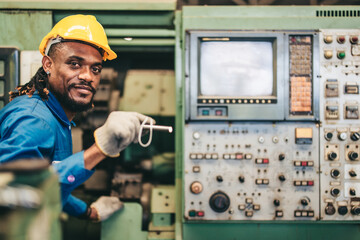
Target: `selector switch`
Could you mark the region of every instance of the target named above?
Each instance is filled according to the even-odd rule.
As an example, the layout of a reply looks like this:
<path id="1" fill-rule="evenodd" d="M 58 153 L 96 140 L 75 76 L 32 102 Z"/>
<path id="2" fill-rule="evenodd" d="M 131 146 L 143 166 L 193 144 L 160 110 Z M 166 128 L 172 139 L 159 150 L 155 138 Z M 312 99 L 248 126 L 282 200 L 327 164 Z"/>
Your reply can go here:
<path id="1" fill-rule="evenodd" d="M 351 133 L 351 137 L 350 135 L 351 140 L 356 141 L 358 141 L 360 138 L 360 133 L 358 132 L 355 132 Z"/>
<path id="2" fill-rule="evenodd" d="M 278 177 L 281 182 L 285 181 L 286 179 L 284 175 L 282 174 L 280 174 L 279 177 Z"/>
<path id="3" fill-rule="evenodd" d="M 332 132 L 328 132 L 324 134 L 326 135 L 324 136 L 327 141 L 330 141 L 333 137 L 333 133 Z"/>
<path id="4" fill-rule="evenodd" d="M 332 188 L 330 192 L 331 195 L 335 197 L 339 196 L 340 192 L 341 191 L 337 188 Z"/>
<path id="5" fill-rule="evenodd" d="M 280 200 L 278 199 L 274 199 L 273 204 L 276 206 L 280 206 Z"/>
<path id="6" fill-rule="evenodd" d="M 346 215 L 348 212 L 348 207 L 346 206 L 339 206 L 338 209 L 338 213 L 341 215 Z"/>
<path id="7" fill-rule="evenodd" d="M 329 152 L 331 153 L 328 153 L 328 159 L 331 160 L 335 160 L 337 157 L 337 153 L 333 152 Z"/>
<path id="8" fill-rule="evenodd" d="M 330 215 L 334 215 L 336 211 L 336 210 L 333 204 L 332 203 L 328 203 L 326 207 L 325 208 L 325 214 Z"/>
<path id="9" fill-rule="evenodd" d="M 305 198 L 302 198 L 300 201 L 303 206 L 307 206 L 309 204 L 309 200 Z"/>
<path id="10" fill-rule="evenodd" d="M 349 194 L 352 196 L 356 196 L 356 190 L 354 188 L 350 188 L 349 190 Z"/>
<path id="11" fill-rule="evenodd" d="M 357 152 L 352 151 L 351 150 L 348 154 L 349 159 L 352 161 L 356 161 L 357 160 L 359 156 Z"/>
<path id="12" fill-rule="evenodd" d="M 351 213 L 354 215 L 360 215 L 360 206 L 358 205 L 354 206 L 351 208 Z"/>
<path id="13" fill-rule="evenodd" d="M 244 183 L 245 182 L 245 178 L 242 174 L 240 177 L 239 175 L 239 181 L 240 183 Z"/>
<path id="14" fill-rule="evenodd" d="M 355 171 L 354 170 L 350 170 L 349 173 L 350 176 L 352 177 L 356 177 L 357 175 Z"/>
<path id="15" fill-rule="evenodd" d="M 219 213 L 224 212 L 229 208 L 230 204 L 230 200 L 228 196 L 228 195 L 223 192 L 220 191 L 215 193 L 210 197 L 209 202 L 210 206 L 212 210 Z"/>
<path id="16" fill-rule="evenodd" d="M 223 177 L 220 175 L 216 176 L 217 183 L 218 182 L 223 182 Z"/>
<path id="17" fill-rule="evenodd" d="M 338 178 L 340 175 L 340 171 L 337 169 L 332 169 L 330 173 L 333 178 Z"/>
<path id="18" fill-rule="evenodd" d="M 280 154 L 279 155 L 279 160 L 282 161 L 285 159 L 285 155 L 286 154 L 282 153 Z"/>

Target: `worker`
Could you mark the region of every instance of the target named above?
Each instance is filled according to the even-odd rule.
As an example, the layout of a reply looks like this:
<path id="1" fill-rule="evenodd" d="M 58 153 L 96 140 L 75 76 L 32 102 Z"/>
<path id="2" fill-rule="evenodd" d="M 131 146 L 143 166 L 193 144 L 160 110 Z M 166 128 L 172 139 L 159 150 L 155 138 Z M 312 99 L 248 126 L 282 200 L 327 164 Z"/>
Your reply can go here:
<path id="1" fill-rule="evenodd" d="M 133 142 L 137 142 L 140 126 L 148 118 L 140 113 L 130 112 L 111 112 L 104 125 L 95 130 L 94 134 L 95 142 L 91 147 L 81 152 L 72 154 L 71 129 L 74 125 L 73 121 L 75 114 L 92 108 L 94 95 L 99 84 L 103 61 L 115 59 L 118 55 L 110 49 L 104 29 L 94 16 L 88 15 L 73 15 L 64 18 L 56 24 L 50 32 L 45 36 L 40 44 L 39 49 L 42 55 L 42 66 L 27 84 L 18 87 L 14 92 L 10 92 L 10 102 L 0 111 L 0 164 L 6 162 L 27 158 L 44 158 L 50 160 L 59 177 L 63 210 L 71 215 L 96 221 L 106 220 L 113 213 L 122 208 L 122 203 L 117 197 L 103 196 L 89 206 L 83 201 L 70 194 L 72 191 L 86 180 L 93 174 L 95 166 L 108 157 L 118 157 L 123 149 Z"/>

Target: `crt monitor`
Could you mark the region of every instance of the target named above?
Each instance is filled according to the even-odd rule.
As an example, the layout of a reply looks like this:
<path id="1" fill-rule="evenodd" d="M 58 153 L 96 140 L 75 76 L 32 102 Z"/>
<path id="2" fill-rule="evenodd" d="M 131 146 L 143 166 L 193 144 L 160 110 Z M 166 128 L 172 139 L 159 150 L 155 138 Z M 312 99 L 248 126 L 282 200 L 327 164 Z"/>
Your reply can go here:
<path id="1" fill-rule="evenodd" d="M 185 72 L 186 116 L 187 120 L 264 120 L 279 121 L 289 119 L 314 118 L 313 109 L 313 67 L 312 58 L 314 33 L 304 32 L 269 31 L 206 31 L 194 30 L 187 32 Z"/>

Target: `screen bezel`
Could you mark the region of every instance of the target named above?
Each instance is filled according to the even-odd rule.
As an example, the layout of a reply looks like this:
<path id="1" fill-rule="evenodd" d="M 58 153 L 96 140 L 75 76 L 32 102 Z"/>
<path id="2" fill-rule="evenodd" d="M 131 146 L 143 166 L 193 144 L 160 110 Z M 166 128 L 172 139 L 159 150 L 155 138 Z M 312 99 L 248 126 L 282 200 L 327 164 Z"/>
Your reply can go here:
<path id="1" fill-rule="evenodd" d="M 186 42 L 185 86 L 186 102 L 186 118 L 189 120 L 277 120 L 283 120 L 285 116 L 284 109 L 284 69 L 288 66 L 285 60 L 284 44 L 286 44 L 283 32 L 265 31 L 208 31 L 193 30 L 187 31 Z M 199 96 L 200 92 L 200 79 L 199 72 L 201 41 L 204 38 L 214 38 L 249 39 L 261 41 L 267 41 L 271 40 L 273 43 L 273 56 L 274 60 L 273 65 L 274 70 L 273 89 L 273 96 L 268 96 L 264 99 L 257 97 L 246 97 L 247 100 L 240 103 L 233 98 L 220 97 L 216 103 L 213 101 L 203 102 L 207 100 L 203 96 Z M 204 106 L 213 107 L 222 107 L 226 110 L 226 114 L 221 116 L 200 116 L 197 109 Z"/>

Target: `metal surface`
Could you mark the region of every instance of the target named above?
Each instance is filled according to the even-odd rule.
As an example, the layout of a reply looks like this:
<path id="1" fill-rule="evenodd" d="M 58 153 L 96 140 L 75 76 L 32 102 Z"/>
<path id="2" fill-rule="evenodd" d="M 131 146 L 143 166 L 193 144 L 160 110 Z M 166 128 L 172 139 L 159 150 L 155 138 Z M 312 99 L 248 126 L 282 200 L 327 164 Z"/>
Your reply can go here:
<path id="1" fill-rule="evenodd" d="M 53 171 L 48 169 L 49 163 L 45 160 L 19 160 L 17 164 L 2 165 L 1 170 L 6 172 L 0 172 L 0 179 L 4 177 L 9 180 L 8 174 L 13 173 L 13 178 L 4 185 L 0 186 L 1 205 L 0 216 L 0 238 L 6 240 L 21 240 L 30 239 L 28 240 L 42 239 L 61 240 L 61 231 L 59 217 L 61 211 L 60 192 L 57 176 Z M 11 200 L 6 207 L 4 200 Z M 37 164 L 33 161 L 39 161 Z"/>
<path id="2" fill-rule="evenodd" d="M 143 240 L 147 239 L 147 232 L 142 231 L 142 214 L 143 212 L 140 204 L 134 203 L 125 203 L 123 209 L 115 213 L 108 219 L 102 222 L 101 231 L 101 240 L 115 240 L 113 239 L 122 240 Z"/>
<path id="3" fill-rule="evenodd" d="M 182 13 L 181 34 L 182 45 L 177 45 L 177 52 L 182 51 L 181 59 L 177 54 L 177 85 L 179 83 L 177 117 L 177 165 L 182 171 L 177 171 L 177 187 L 179 195 L 183 195 L 181 212 L 177 211 L 178 220 L 177 239 L 331 239 L 342 238 L 341 232 L 354 239 L 359 238 L 358 185 L 357 175 L 350 178 L 348 172 L 359 170 L 357 162 L 349 158 L 358 158 L 358 148 L 356 140 L 349 139 L 349 135 L 359 131 L 356 122 L 358 118 L 358 103 L 356 91 L 355 68 L 357 57 L 340 61 L 336 59 L 336 51 L 344 49 L 349 56 L 349 35 L 358 35 L 358 33 L 347 29 L 356 28 L 360 23 L 358 14 L 360 8 L 355 6 L 293 7 L 212 7 L 184 7 Z M 291 75 L 285 78 L 284 94 L 288 100 L 284 102 L 285 121 L 274 122 L 271 118 L 262 117 L 262 121 L 252 122 L 254 116 L 247 116 L 247 112 L 234 114 L 233 121 L 216 120 L 213 116 L 198 122 L 184 115 L 193 105 L 185 104 L 188 98 L 194 79 L 188 78 L 188 70 L 196 71 L 196 64 L 185 65 L 184 59 L 193 57 L 185 35 L 193 30 L 211 32 L 228 32 L 230 37 L 233 32 L 245 30 L 255 32 L 267 30 L 275 30 L 294 31 L 299 30 L 314 31 L 311 62 L 313 110 L 318 113 L 316 118 L 309 119 L 292 117 L 289 92 Z M 323 38 L 317 35 L 319 31 L 330 31 L 335 40 L 338 35 L 346 35 L 346 43 L 340 46 L 335 43 L 325 46 L 332 50 L 334 54 L 332 61 L 339 64 L 329 64 L 325 67 Z M 339 97 L 324 99 L 325 82 L 333 76 L 338 79 Z M 324 119 L 326 106 L 328 101 L 337 102 L 340 112 L 339 119 Z M 332 165 L 327 153 L 331 149 L 340 149 L 336 157 L 340 158 L 338 166 Z M 342 187 L 340 198 L 331 196 L 331 180 Z M 325 141 L 323 123 L 333 130 L 334 138 L 330 141 Z M 339 168 L 340 176 L 339 180 L 332 180 L 330 171 L 335 167 Z M 291 62 L 285 54 L 284 62 L 279 62 L 280 67 L 290 68 Z M 283 195 L 284 199 L 277 202 L 273 197 Z M 344 97 L 343 92 L 346 87 L 351 94 Z M 251 153 L 249 160 L 244 157 L 247 152 Z M 328 201 L 332 201 L 334 209 L 328 206 Z M 345 120 L 341 117 L 346 113 L 349 117 Z M 276 210 L 285 210 L 278 216 Z M 353 50 L 357 50 L 357 44 L 353 44 Z M 279 156 L 285 151 L 285 158 Z M 352 72 L 345 74 L 350 67 Z M 331 28 L 341 30 L 322 30 Z M 259 111 L 259 117 L 264 113 Z"/>
<path id="4" fill-rule="evenodd" d="M 5 10 L 2 8 L 0 12 L 0 30 L 3 34 L 0 35 L 0 42 L 1 46 L 7 46 L 16 47 L 21 50 L 37 50 L 42 39 L 52 28 L 52 13 L 49 11 L 32 11 L 26 10 L 22 11 L 16 10 Z"/>
<path id="5" fill-rule="evenodd" d="M 332 30 L 321 30 L 320 37 L 320 58 L 321 70 L 319 79 L 321 88 L 320 93 L 320 118 L 323 124 L 320 133 L 320 155 L 323 160 L 321 163 L 321 169 L 323 173 L 321 176 L 321 207 L 323 218 L 327 220 L 360 220 L 359 212 L 356 216 L 352 212 L 360 209 L 360 174 L 359 143 L 358 135 L 360 131 L 359 118 L 359 75 L 360 57 L 359 44 L 350 42 L 351 38 L 357 37 L 360 33 L 359 29 L 350 29 L 348 30 L 338 29 Z M 338 110 L 336 116 L 327 108 L 334 105 Z M 324 54 L 329 52 L 333 53 L 333 57 L 326 59 Z M 338 156 L 334 159 L 329 158 L 329 153 L 336 153 Z M 331 91 L 332 85 L 336 86 L 337 94 Z M 341 52 L 345 54 L 343 59 L 339 59 L 338 54 Z M 346 109 L 350 107 L 355 110 L 351 113 Z M 331 42 L 324 42 L 331 37 Z M 349 192 L 352 188 L 355 192 Z M 334 195 L 334 191 L 340 191 Z M 336 212 L 332 213 L 334 207 Z M 344 42 L 340 41 L 344 38 Z"/>
<path id="6" fill-rule="evenodd" d="M 146 1 L 142 0 L 107 0 L 100 2 L 96 0 L 80 0 L 76 1 L 68 0 L 57 0 L 53 1 L 43 0 L 15 0 L 11 1 L 1 0 L 0 3 L 0 8 L 7 9 L 34 9 L 45 10 L 49 9 L 72 10 L 84 9 L 93 10 L 153 10 L 157 11 L 162 10 L 174 10 L 176 6 L 176 0 L 150 0 Z"/>
<path id="7" fill-rule="evenodd" d="M 0 76 L 0 109 L 4 107 L 9 101 L 9 92 L 15 90 L 19 83 L 19 49 L 12 47 L 6 48 L 8 47 L 0 47 L 0 60 L 2 68 Z"/>

